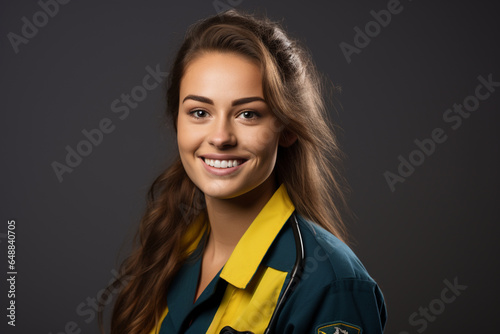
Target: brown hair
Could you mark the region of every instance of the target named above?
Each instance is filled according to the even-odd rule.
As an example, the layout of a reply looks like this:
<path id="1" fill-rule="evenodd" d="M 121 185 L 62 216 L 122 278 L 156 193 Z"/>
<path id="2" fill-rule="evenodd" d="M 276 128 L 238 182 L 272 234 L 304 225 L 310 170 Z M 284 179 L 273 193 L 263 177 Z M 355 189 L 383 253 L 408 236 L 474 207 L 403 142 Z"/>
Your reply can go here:
<path id="1" fill-rule="evenodd" d="M 275 170 L 278 184 L 284 183 L 298 213 L 328 230 L 344 241 L 346 234 L 341 215 L 346 207 L 344 182 L 338 170 L 341 154 L 326 114 L 320 78 L 307 52 L 287 36 L 278 24 L 265 19 L 231 10 L 198 22 L 190 27 L 173 63 L 167 82 L 167 113 L 175 129 L 178 113 L 180 83 L 187 65 L 195 58 L 206 52 L 232 52 L 253 59 L 262 68 L 264 97 L 278 121 L 275 128 L 284 136 L 295 134 L 298 139 L 289 147 L 279 147 Z M 170 283 L 187 257 L 185 236 L 188 228 L 197 216 L 205 212 L 204 196 L 188 177 L 178 156 L 174 163 L 154 181 L 149 191 L 146 211 L 140 223 L 133 252 L 121 265 L 120 274 L 128 279 L 128 283 L 120 291 L 113 309 L 111 323 L 111 334 L 147 334 L 159 323 L 161 315 L 167 305 L 166 297 Z M 113 289 L 121 284 L 119 278 L 108 290 Z M 99 319 L 102 325 L 102 309 Z M 265 145 L 266 138 L 260 138 Z"/>

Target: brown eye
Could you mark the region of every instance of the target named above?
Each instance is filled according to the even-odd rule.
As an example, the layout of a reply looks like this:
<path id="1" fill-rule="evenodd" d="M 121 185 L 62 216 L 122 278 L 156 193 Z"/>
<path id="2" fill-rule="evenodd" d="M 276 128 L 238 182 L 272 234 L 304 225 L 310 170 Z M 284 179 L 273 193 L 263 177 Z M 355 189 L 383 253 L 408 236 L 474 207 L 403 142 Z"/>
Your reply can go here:
<path id="1" fill-rule="evenodd" d="M 251 119 L 256 118 L 260 115 L 259 114 L 253 111 L 244 111 L 238 116 L 240 116 L 245 119 Z"/>
<path id="2" fill-rule="evenodd" d="M 203 118 L 207 116 L 208 114 L 205 110 L 199 109 L 198 109 L 190 112 L 190 115 L 196 118 Z"/>

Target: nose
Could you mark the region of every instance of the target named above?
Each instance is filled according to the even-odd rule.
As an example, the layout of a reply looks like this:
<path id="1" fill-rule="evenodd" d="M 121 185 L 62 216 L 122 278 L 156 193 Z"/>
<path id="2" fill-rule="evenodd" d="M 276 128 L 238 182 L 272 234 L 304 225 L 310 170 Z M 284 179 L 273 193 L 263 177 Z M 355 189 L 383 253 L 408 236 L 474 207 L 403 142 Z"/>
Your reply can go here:
<path id="1" fill-rule="evenodd" d="M 213 124 L 208 139 L 209 144 L 218 148 L 222 149 L 235 146 L 236 144 L 236 134 L 235 136 L 233 125 L 230 120 L 224 118 L 220 118 L 215 122 Z"/>

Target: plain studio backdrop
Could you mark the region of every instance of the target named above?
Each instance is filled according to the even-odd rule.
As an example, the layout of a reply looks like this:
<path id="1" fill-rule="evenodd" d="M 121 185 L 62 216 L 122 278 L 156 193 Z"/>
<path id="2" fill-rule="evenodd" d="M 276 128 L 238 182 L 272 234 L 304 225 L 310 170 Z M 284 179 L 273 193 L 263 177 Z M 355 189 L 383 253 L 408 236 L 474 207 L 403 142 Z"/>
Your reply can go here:
<path id="1" fill-rule="evenodd" d="M 143 213 L 147 188 L 175 156 L 175 137 L 171 128 L 164 126 L 164 76 L 189 24 L 230 7 L 266 14 L 279 22 L 308 48 L 324 78 L 341 89 L 330 112 L 332 120 L 342 128 L 338 138 L 346 155 L 345 172 L 352 189 L 349 203 L 357 218 L 349 223 L 353 249 L 382 288 L 388 306 L 389 318 L 386 334 L 494 332 L 499 309 L 498 258 L 498 177 L 500 83 L 498 7 L 494 1 L 327 1 L 262 1 L 240 0 L 200 1 L 8 1 L 0 2 L 1 59 L 1 133 L 2 171 L 0 240 L 1 258 L 1 333 L 98 333 L 94 299 L 113 277 Z M 15 296 L 8 297 L 8 225 L 15 220 Z M 15 300 L 15 327 L 7 325 L 10 301 Z"/>

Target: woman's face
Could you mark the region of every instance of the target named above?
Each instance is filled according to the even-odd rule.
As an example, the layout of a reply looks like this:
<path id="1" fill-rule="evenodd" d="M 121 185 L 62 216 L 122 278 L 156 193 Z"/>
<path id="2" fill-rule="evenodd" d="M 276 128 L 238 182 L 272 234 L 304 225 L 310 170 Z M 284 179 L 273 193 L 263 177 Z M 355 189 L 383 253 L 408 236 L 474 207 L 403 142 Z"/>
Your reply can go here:
<path id="1" fill-rule="evenodd" d="M 237 197 L 250 191 L 259 186 L 274 187 L 274 181 L 270 177 L 275 165 L 280 134 L 280 126 L 264 99 L 260 67 L 245 57 L 234 53 L 222 53 L 214 51 L 200 55 L 189 64 L 181 81 L 178 119 L 177 124 L 177 137 L 180 156 L 184 167 L 189 177 L 206 196 L 224 199 Z"/>

